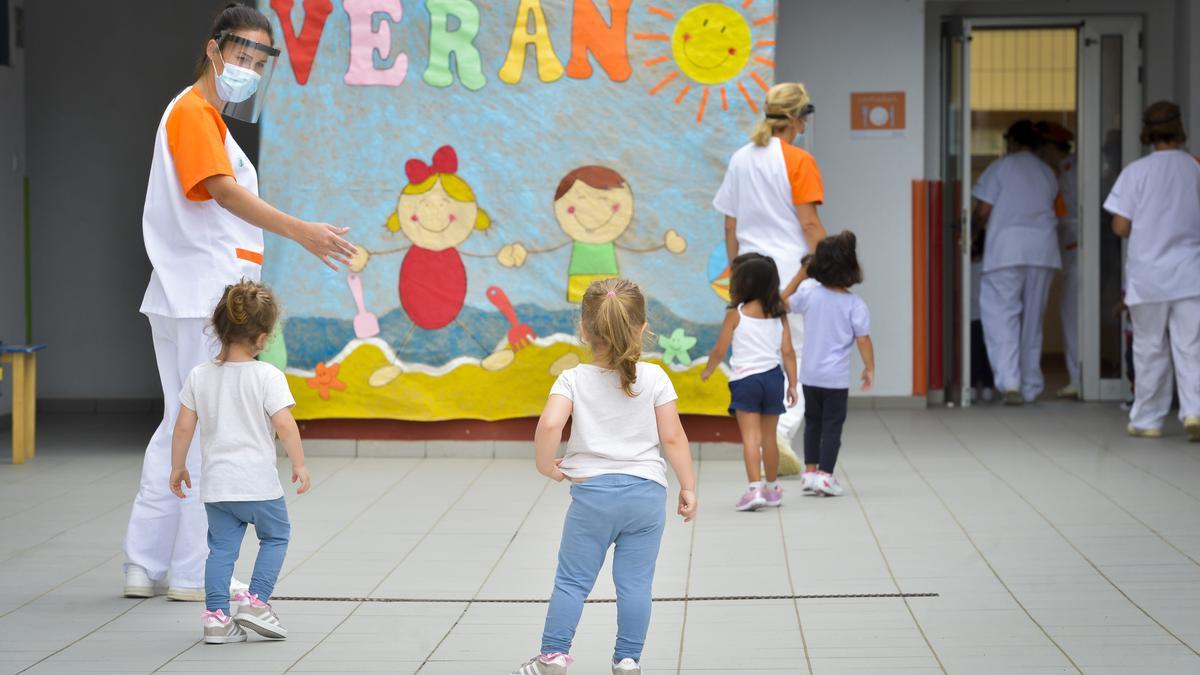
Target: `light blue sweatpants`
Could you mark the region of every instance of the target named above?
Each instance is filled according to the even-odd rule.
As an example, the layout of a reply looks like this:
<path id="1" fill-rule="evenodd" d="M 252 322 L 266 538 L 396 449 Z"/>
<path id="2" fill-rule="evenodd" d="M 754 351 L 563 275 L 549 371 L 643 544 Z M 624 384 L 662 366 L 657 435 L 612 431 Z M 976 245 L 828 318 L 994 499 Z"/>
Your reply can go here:
<path id="1" fill-rule="evenodd" d="M 592 589 L 610 547 L 615 544 L 613 574 L 617 596 L 618 630 L 613 662 L 626 658 L 640 660 L 650 619 L 652 582 L 665 521 L 665 488 L 656 482 L 625 474 L 606 474 L 571 486 L 572 501 L 565 520 L 553 593 L 551 597 L 542 640 L 542 653 L 569 653 L 585 600 Z"/>
<path id="2" fill-rule="evenodd" d="M 252 575 L 249 590 L 265 603 L 269 601 L 283 563 L 290 536 L 290 526 L 285 499 L 281 497 L 275 500 L 235 502 L 206 502 L 209 553 L 205 569 L 206 603 L 208 611 L 222 610 L 228 616 L 230 582 L 247 524 L 253 524 L 261 544 Z"/>

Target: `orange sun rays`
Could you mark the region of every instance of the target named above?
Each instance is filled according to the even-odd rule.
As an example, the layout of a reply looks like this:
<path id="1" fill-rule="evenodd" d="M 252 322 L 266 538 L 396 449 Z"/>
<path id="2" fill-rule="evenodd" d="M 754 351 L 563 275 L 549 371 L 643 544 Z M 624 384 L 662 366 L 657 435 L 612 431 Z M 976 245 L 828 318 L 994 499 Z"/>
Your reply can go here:
<path id="1" fill-rule="evenodd" d="M 756 115 L 761 109 L 752 96 L 744 81 L 737 81 L 736 86 L 749 110 Z M 649 32 L 635 32 L 633 36 L 635 40 L 651 42 L 671 42 L 672 38 L 669 33 Z M 696 114 L 696 123 L 702 123 L 708 107 L 711 86 L 703 86 Z M 680 72 L 676 70 L 667 74 L 648 91 L 649 95 L 654 96 L 680 77 Z M 675 13 L 661 7 L 649 6 L 646 12 L 672 22 L 677 18 Z M 768 91 L 770 84 L 757 72 L 751 71 L 747 73 L 743 71 L 746 76 L 764 91 Z M 718 85 L 721 111 L 729 111 L 730 107 L 729 95 L 725 84 Z M 754 27 L 761 27 L 777 21 L 775 13 L 756 19 L 746 19 Z M 671 61 L 671 56 L 661 55 L 644 60 L 643 65 L 648 68 L 660 65 Z M 694 87 L 692 83 L 685 83 L 673 99 L 676 105 L 682 103 Z M 777 65 L 773 59 L 762 56 L 753 56 L 753 62 L 773 70 Z M 753 49 L 776 47 L 776 39 L 761 39 L 753 43 Z M 740 5 L 743 10 L 748 10 L 754 4 L 754 0 L 741 0 Z M 730 86 L 734 86 L 734 82 L 727 82 Z"/>

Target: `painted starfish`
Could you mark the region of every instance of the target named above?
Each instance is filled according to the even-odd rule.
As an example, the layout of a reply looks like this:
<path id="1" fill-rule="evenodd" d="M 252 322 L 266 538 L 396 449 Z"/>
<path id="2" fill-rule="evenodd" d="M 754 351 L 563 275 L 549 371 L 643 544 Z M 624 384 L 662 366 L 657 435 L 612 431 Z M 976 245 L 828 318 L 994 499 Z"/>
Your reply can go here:
<path id="1" fill-rule="evenodd" d="M 307 380 L 308 386 L 318 390 L 318 394 L 322 400 L 328 401 L 330 398 L 330 389 L 341 391 L 346 389 L 347 385 L 338 379 L 338 372 L 340 368 L 340 364 L 333 364 L 328 366 L 323 362 L 317 364 L 315 377 Z"/>
<path id="2" fill-rule="evenodd" d="M 691 364 L 692 360 L 688 352 L 698 341 L 696 337 L 687 336 L 683 328 L 676 328 L 669 337 L 660 335 L 658 342 L 660 347 L 664 350 L 663 359 L 665 363 L 669 365 L 676 362 L 686 366 Z"/>

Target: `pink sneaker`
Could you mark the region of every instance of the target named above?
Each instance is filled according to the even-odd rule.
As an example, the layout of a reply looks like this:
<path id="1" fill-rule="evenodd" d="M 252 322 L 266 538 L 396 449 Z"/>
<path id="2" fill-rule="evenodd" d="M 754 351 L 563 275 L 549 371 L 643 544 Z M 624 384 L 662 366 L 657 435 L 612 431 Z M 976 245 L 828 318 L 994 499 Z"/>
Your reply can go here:
<path id="1" fill-rule="evenodd" d="M 753 511 L 759 509 L 768 503 L 762 487 L 750 486 L 738 501 L 735 508 L 739 511 Z"/>
<path id="2" fill-rule="evenodd" d="M 781 486 L 777 486 L 773 489 L 766 485 L 763 489 L 763 493 L 765 501 L 765 505 L 769 507 L 777 507 L 781 506 L 783 499 L 783 491 Z"/>
<path id="3" fill-rule="evenodd" d="M 817 494 L 827 496 L 841 496 L 844 491 L 837 480 L 832 474 L 820 472 L 816 480 L 814 486 L 814 490 Z"/>

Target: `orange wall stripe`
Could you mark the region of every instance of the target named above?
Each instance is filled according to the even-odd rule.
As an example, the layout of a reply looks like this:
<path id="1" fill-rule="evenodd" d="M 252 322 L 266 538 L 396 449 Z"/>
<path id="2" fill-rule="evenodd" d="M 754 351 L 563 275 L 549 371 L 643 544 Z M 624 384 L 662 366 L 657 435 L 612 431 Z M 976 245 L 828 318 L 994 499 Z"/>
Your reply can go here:
<path id="1" fill-rule="evenodd" d="M 913 313 L 912 317 L 913 325 L 912 361 L 913 365 L 913 395 L 922 396 L 928 394 L 928 309 L 926 288 L 927 262 L 926 247 L 927 197 L 926 180 L 913 180 L 912 185 L 912 217 Z"/>
<path id="2" fill-rule="evenodd" d="M 237 258 L 257 264 L 262 265 L 263 261 L 263 253 L 240 248 L 236 248 L 235 253 Z"/>

